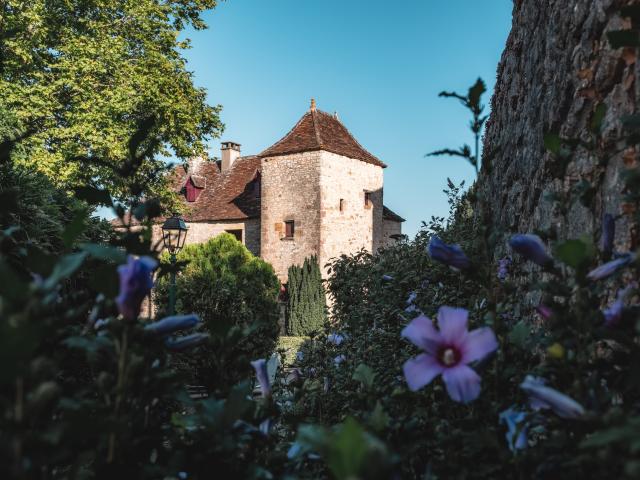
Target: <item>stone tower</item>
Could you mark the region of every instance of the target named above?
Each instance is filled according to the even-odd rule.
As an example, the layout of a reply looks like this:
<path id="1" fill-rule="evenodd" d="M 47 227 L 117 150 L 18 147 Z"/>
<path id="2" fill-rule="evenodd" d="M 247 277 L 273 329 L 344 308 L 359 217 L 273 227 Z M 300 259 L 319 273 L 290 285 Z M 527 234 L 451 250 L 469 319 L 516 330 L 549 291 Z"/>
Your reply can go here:
<path id="1" fill-rule="evenodd" d="M 326 277 L 325 265 L 331 258 L 356 252 L 363 248 L 369 251 L 376 251 L 392 233 L 400 233 L 401 218 L 389 219 L 389 225 L 385 229 L 383 214 L 383 169 L 386 165 L 364 149 L 334 115 L 317 110 L 313 99 L 311 107 L 286 136 L 259 155 L 262 159 L 261 186 L 261 256 L 273 265 L 279 278 L 286 282 L 287 270 L 291 264 L 302 264 L 305 258 L 316 254 Z"/>

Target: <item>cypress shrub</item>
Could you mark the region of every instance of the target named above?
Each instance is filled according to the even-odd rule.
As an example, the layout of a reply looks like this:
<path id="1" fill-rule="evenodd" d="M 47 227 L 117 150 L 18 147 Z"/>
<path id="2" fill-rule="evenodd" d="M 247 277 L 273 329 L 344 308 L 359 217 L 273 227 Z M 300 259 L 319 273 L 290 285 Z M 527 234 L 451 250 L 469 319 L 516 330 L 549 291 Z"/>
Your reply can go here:
<path id="1" fill-rule="evenodd" d="M 305 259 L 302 266 L 291 265 L 288 272 L 288 288 L 289 298 L 287 308 L 287 334 L 291 336 L 307 336 L 322 329 L 327 319 L 326 306 L 326 299 L 319 265 L 316 255 Z"/>

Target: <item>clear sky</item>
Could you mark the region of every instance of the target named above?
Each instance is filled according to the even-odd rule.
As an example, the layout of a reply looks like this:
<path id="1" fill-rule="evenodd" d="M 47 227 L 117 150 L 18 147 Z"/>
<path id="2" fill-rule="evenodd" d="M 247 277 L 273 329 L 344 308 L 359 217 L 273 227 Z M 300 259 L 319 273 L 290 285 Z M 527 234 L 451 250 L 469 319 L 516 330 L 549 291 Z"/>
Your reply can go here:
<path id="1" fill-rule="evenodd" d="M 205 15 L 209 30 L 187 32 L 193 47 L 185 52 L 197 85 L 207 88 L 209 103 L 223 105 L 222 119 L 226 126 L 223 136 L 211 142 L 210 154 L 219 156 L 220 139 L 242 143 L 242 154 L 257 154 L 284 136 L 309 107 L 310 98 L 315 97 L 319 109 L 330 112 L 337 111 L 342 122 L 365 148 L 388 164 L 385 174 L 385 204 L 405 218 L 404 232 L 411 235 L 416 233 L 422 221 L 447 212 L 446 198 L 442 191 L 448 176 L 455 182 L 466 180 L 468 185 L 474 178 L 473 168 L 460 159 L 444 157 L 423 158 L 425 153 L 444 147 L 454 147 L 471 142 L 466 111 L 455 100 L 438 98 L 440 90 L 466 91 L 479 75 L 486 81 L 490 93 L 495 82 L 496 68 L 510 28 L 512 0 L 398 0 L 393 2 L 376 0 L 227 0 Z M 490 95 L 485 93 L 487 108 Z"/>

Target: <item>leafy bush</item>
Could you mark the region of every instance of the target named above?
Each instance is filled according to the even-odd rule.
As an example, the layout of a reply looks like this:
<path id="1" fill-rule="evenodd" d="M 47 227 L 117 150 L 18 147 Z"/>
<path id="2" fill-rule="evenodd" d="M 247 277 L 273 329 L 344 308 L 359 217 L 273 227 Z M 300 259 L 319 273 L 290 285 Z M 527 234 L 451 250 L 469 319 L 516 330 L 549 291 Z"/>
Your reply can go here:
<path id="1" fill-rule="evenodd" d="M 302 266 L 291 265 L 288 269 L 288 282 L 287 326 L 287 334 L 293 336 L 306 336 L 321 331 L 327 321 L 326 308 L 326 299 L 319 265 L 316 255 L 305 259 Z"/>
<path id="2" fill-rule="evenodd" d="M 211 350 L 185 367 L 195 370 L 195 380 L 215 390 L 224 391 L 241 379 L 246 378 L 250 371 L 249 361 L 257 358 L 268 357 L 274 350 L 278 332 L 278 303 L 279 283 L 271 266 L 249 252 L 247 248 L 230 234 L 224 233 L 201 244 L 186 245 L 177 257 L 178 262 L 186 264 L 176 281 L 176 312 L 181 313 L 194 312 L 201 316 L 205 329 L 211 336 Z M 169 282 L 167 278 L 162 278 L 156 287 L 154 298 L 160 311 L 166 309 Z M 167 263 L 168 255 L 164 253 L 162 260 Z"/>

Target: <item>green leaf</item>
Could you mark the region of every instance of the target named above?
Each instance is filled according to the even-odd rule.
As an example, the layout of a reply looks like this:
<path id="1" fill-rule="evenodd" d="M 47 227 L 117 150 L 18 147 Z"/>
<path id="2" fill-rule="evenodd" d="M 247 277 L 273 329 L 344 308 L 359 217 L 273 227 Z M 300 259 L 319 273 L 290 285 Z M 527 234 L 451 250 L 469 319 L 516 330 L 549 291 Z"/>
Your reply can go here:
<path id="1" fill-rule="evenodd" d="M 62 238 L 64 246 L 68 249 L 72 246 L 74 241 L 86 230 L 87 226 L 87 213 L 85 209 L 80 209 L 76 211 L 74 216 L 70 223 L 67 225 L 62 234 Z"/>
<path id="2" fill-rule="evenodd" d="M 549 151 L 557 155 L 560 153 L 561 146 L 562 142 L 560 136 L 556 133 L 548 133 L 544 135 L 544 147 Z"/>
<path id="3" fill-rule="evenodd" d="M 373 430 L 377 432 L 381 432 L 389 426 L 391 420 L 389 416 L 384 410 L 379 400 L 369 418 L 369 424 Z"/>
<path id="4" fill-rule="evenodd" d="M 636 30 L 619 30 L 607 32 L 607 37 L 612 48 L 632 47 L 636 47 L 640 46 L 640 32 Z"/>
<path id="5" fill-rule="evenodd" d="M 91 205 L 97 205 L 112 206 L 112 200 L 110 195 L 108 191 L 94 187 L 86 186 L 84 187 L 76 187 L 74 190 L 77 198 L 85 201 Z"/>
<path id="6" fill-rule="evenodd" d="M 81 250 L 87 253 L 92 257 L 101 260 L 114 262 L 118 264 L 125 263 L 127 254 L 123 249 L 103 244 L 89 243 L 84 243 L 80 245 Z"/>
<path id="7" fill-rule="evenodd" d="M 61 281 L 69 277 L 79 269 L 87 255 L 85 252 L 80 252 L 61 257 L 54 267 L 51 275 L 46 280 L 42 287 L 48 290 L 53 288 Z"/>
<path id="8" fill-rule="evenodd" d="M 606 114 L 606 104 L 600 102 L 596 107 L 594 111 L 593 115 L 591 119 L 590 126 L 592 132 L 596 133 L 600 132 L 602 125 L 604 119 Z"/>
<path id="9" fill-rule="evenodd" d="M 621 117 L 621 121 L 624 127 L 628 129 L 632 130 L 640 128 L 640 114 L 635 114 L 633 115 L 625 115 Z"/>
<path id="10" fill-rule="evenodd" d="M 555 257 L 575 269 L 590 261 L 593 255 L 593 246 L 588 242 L 584 240 L 572 239 L 559 244 L 555 247 Z"/>
<path id="11" fill-rule="evenodd" d="M 375 374 L 371 368 L 365 364 L 361 362 L 356 368 L 353 374 L 352 379 L 362 383 L 367 389 L 371 389 L 375 378 Z"/>
<path id="12" fill-rule="evenodd" d="M 524 320 L 521 320 L 514 326 L 508 336 L 510 342 L 521 349 L 525 347 L 530 336 L 530 328 Z"/>
<path id="13" fill-rule="evenodd" d="M 119 279 L 116 266 L 112 264 L 103 264 L 93 269 L 89 281 L 89 286 L 94 290 L 103 294 L 108 298 L 113 298 L 118 294 L 119 284 Z"/>
<path id="14" fill-rule="evenodd" d="M 469 88 L 468 94 L 468 98 L 469 104 L 473 107 L 479 107 L 481 96 L 486 91 L 486 87 L 484 81 L 479 77 L 476 82 L 473 86 Z"/>
<path id="15" fill-rule="evenodd" d="M 335 435 L 333 439 L 331 451 L 327 462 L 330 469 L 337 479 L 342 480 L 353 478 L 359 478 L 359 472 L 367 455 L 368 448 L 364 430 L 353 418 L 349 417 L 345 421 Z"/>

